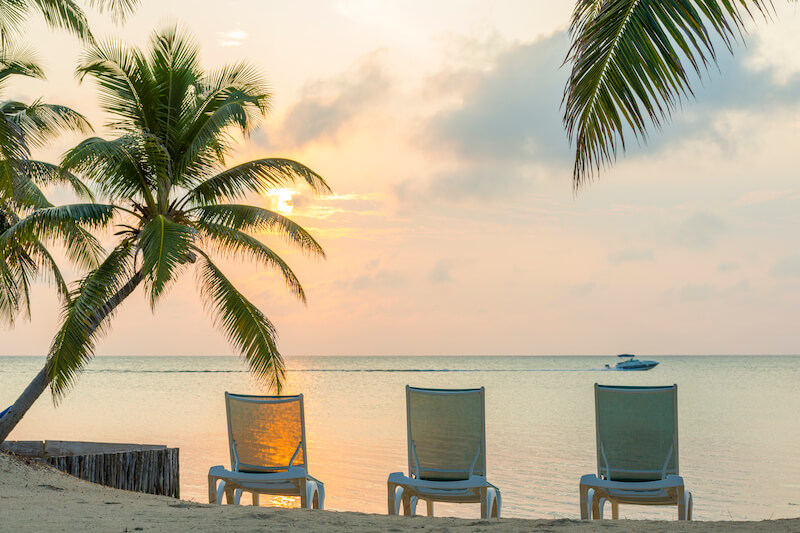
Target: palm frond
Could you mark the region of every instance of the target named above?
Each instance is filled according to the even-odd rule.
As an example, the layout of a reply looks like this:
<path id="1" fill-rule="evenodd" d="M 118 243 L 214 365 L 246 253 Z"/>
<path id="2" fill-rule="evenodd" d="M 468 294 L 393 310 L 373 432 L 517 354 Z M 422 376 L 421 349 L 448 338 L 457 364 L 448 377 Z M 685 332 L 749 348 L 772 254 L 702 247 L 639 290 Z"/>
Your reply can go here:
<path id="1" fill-rule="evenodd" d="M 142 269 L 151 306 L 154 308 L 159 297 L 175 278 L 182 267 L 194 260 L 195 240 L 197 233 L 193 228 L 173 222 L 162 215 L 157 215 L 142 228 L 139 241 L 143 259 Z"/>
<path id="2" fill-rule="evenodd" d="M 140 201 L 153 208 L 155 204 L 152 192 L 156 185 L 151 169 L 144 164 L 145 156 L 140 136 L 126 135 L 110 141 L 99 138 L 88 138 L 66 153 L 60 165 L 65 172 L 73 171 L 83 175 L 94 183 L 103 195 L 112 200 L 135 200 Z"/>
<path id="3" fill-rule="evenodd" d="M 139 0 L 89 0 L 89 5 L 97 9 L 102 13 L 108 13 L 114 22 L 118 24 L 122 23 L 133 13 L 140 3 Z"/>
<path id="4" fill-rule="evenodd" d="M 299 280 L 289 266 L 272 250 L 259 240 L 243 232 L 224 225 L 199 221 L 194 224 L 202 233 L 221 253 L 229 258 L 251 260 L 258 262 L 266 266 L 280 271 L 289 290 L 299 298 L 302 302 L 306 304 L 306 296 Z"/>
<path id="5" fill-rule="evenodd" d="M 71 188 L 74 193 L 80 198 L 94 200 L 94 196 L 90 188 L 76 175 L 56 165 L 45 162 L 32 160 L 27 162 L 26 166 L 27 178 L 34 183 L 41 186 L 61 185 L 65 185 Z"/>
<path id="6" fill-rule="evenodd" d="M 81 280 L 73 293 L 71 301 L 65 306 L 62 316 L 62 324 L 51 345 L 48 357 L 48 374 L 53 399 L 57 404 L 74 384 L 82 369 L 94 355 L 95 344 L 97 340 L 105 331 L 106 321 L 114 312 L 118 303 L 113 299 L 126 285 L 133 284 L 135 289 L 137 276 L 133 268 L 133 248 L 129 243 L 125 242 L 110 253 L 103 263 Z"/>
<path id="7" fill-rule="evenodd" d="M 12 48 L 6 47 L 0 51 L 0 87 L 1 89 L 12 76 L 20 76 L 41 79 L 45 78 L 44 72 L 37 62 L 35 54 L 29 48 Z M 3 10 L 0 9 L 0 34 L 2 31 Z M 11 4 L 14 2 L 2 2 L 2 4 Z"/>
<path id="8" fill-rule="evenodd" d="M 38 8 L 48 26 L 52 28 L 65 30 L 86 41 L 92 42 L 93 39 L 85 13 L 76 3 L 71 0 L 27 0 Z"/>
<path id="9" fill-rule="evenodd" d="M 287 159 L 260 159 L 241 164 L 223 171 L 199 184 L 188 192 L 181 203 L 192 205 L 211 204 L 240 199 L 251 193 L 265 194 L 271 189 L 287 187 L 303 181 L 309 185 L 315 193 L 330 193 L 330 188 L 321 176 L 303 164 Z"/>
<path id="10" fill-rule="evenodd" d="M 324 258 L 326 254 L 310 233 L 289 218 L 269 210 L 253 206 L 233 204 L 220 204 L 200 206 L 187 211 L 201 223 L 212 223 L 239 231 L 250 232 L 267 232 L 284 237 L 286 241 L 311 255 Z"/>
<path id="11" fill-rule="evenodd" d="M 174 137 L 178 131 L 177 125 L 181 121 L 186 110 L 196 98 L 195 91 L 196 85 L 203 72 L 199 64 L 199 45 L 187 32 L 181 30 L 176 26 L 169 26 L 151 35 L 149 63 L 154 79 L 164 80 L 159 86 L 156 98 L 159 104 L 156 116 L 158 127 L 151 132 L 158 135 L 167 149 L 173 150 Z"/>
<path id="12" fill-rule="evenodd" d="M 67 257 L 74 263 L 84 268 L 95 268 L 105 252 L 97 239 L 87 231 L 87 228 L 93 230 L 105 228 L 111 221 L 115 208 L 109 205 L 93 204 L 72 204 L 35 210 L 29 215 L 15 224 L 0 235 L 0 249 L 12 249 L 36 241 L 47 243 L 63 243 L 66 248 Z"/>
<path id="13" fill-rule="evenodd" d="M 158 106 L 154 99 L 157 89 L 145 57 L 139 50 L 118 41 L 112 40 L 91 47 L 84 53 L 75 72 L 80 82 L 87 76 L 94 78 L 100 90 L 100 103 L 102 108 L 115 118 L 106 124 L 110 128 L 128 133 L 154 132 L 157 126 L 154 114 Z"/>
<path id="14" fill-rule="evenodd" d="M 75 132 L 87 134 L 91 133 L 92 129 L 85 117 L 68 107 L 59 105 L 46 104 L 38 100 L 30 104 L 13 101 L 4 102 L 1 107 L 4 115 L 19 128 L 28 146 L 40 148 L 62 133 Z"/>
<path id="15" fill-rule="evenodd" d="M 198 268 L 198 285 L 207 310 L 213 314 L 217 326 L 221 328 L 230 341 L 242 354 L 253 374 L 277 393 L 281 392 L 285 375 L 284 363 L 277 347 L 277 333 L 273 325 L 262 312 L 242 295 L 207 256 L 200 251 L 201 256 Z"/>
<path id="16" fill-rule="evenodd" d="M 743 30 L 744 13 L 750 14 L 749 7 L 765 13 L 770 6 L 769 0 L 580 0 L 576 6 L 571 25 L 572 44 L 566 59 L 572 68 L 564 93 L 565 127 L 575 149 L 573 182 L 576 189 L 595 176 L 600 169 L 613 163 L 620 147 L 625 151 L 626 131 L 646 143 L 649 125 L 660 128 L 683 98 L 692 95 L 689 72 L 681 57 L 698 76 L 716 56 L 713 38 L 718 36 L 729 50 L 738 33 Z"/>

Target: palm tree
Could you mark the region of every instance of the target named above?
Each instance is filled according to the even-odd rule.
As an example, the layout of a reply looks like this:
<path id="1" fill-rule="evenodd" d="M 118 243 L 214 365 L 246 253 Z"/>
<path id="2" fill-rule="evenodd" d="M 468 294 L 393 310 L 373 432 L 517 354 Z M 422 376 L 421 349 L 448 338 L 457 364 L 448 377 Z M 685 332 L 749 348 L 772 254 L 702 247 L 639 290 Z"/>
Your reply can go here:
<path id="1" fill-rule="evenodd" d="M 305 294 L 295 274 L 277 254 L 253 234 L 270 231 L 312 256 L 325 257 L 322 248 L 305 229 L 282 215 L 260 207 L 235 202 L 249 195 L 305 181 L 316 193 L 331 191 L 323 179 L 308 167 L 289 159 L 260 159 L 226 168 L 225 161 L 234 147 L 235 132 L 247 136 L 270 109 L 271 96 L 259 71 L 244 61 L 210 72 L 200 67 L 197 44 L 184 32 L 172 27 L 153 33 L 147 52 L 113 41 L 90 48 L 76 72 L 80 78 L 93 77 L 99 86 L 101 107 L 113 118 L 107 125 L 118 135 L 113 139 L 89 138 L 70 150 L 61 162 L 64 169 L 82 176 L 102 203 L 84 203 L 37 209 L 5 233 L 8 239 L 36 236 L 63 237 L 61 229 L 80 226 L 99 230 L 113 225 L 116 229 L 114 246 L 99 266 L 78 282 L 63 310 L 61 327 L 53 339 L 46 365 L 0 423 L 0 443 L 49 384 L 55 402 L 61 399 L 93 356 L 97 337 L 108 329 L 110 319 L 121 302 L 141 284 L 153 309 L 178 277 L 194 268 L 201 298 L 229 340 L 241 352 L 252 373 L 278 392 L 284 380 L 284 365 L 276 344 L 276 330 L 265 314 L 239 292 L 213 260 L 213 254 L 251 260 L 280 272 L 290 290 L 305 303 Z"/>
<path id="2" fill-rule="evenodd" d="M 0 0 L 0 47 L 5 48 L 13 37 L 19 36 L 22 27 L 32 11 L 39 11 L 47 25 L 52 28 L 65 30 L 87 41 L 92 41 L 93 37 L 85 14 L 81 7 L 72 0 Z M 121 22 L 130 15 L 138 4 L 140 0 L 89 0 L 89 5 L 109 14 L 116 22 Z"/>
<path id="3" fill-rule="evenodd" d="M 649 127 L 661 128 L 683 99 L 693 95 L 689 78 L 692 71 L 699 76 L 718 57 L 713 40 L 718 37 L 730 52 L 733 42 L 744 32 L 744 21 L 756 12 L 768 17 L 772 7 L 771 0 L 577 0 L 570 26 L 572 43 L 565 62 L 571 64 L 571 72 L 564 91 L 565 127 L 575 150 L 573 185 L 577 189 L 595 177 L 601 167 L 608 167 L 615 161 L 619 146 L 624 152 L 626 135 L 641 141 L 647 141 Z"/>

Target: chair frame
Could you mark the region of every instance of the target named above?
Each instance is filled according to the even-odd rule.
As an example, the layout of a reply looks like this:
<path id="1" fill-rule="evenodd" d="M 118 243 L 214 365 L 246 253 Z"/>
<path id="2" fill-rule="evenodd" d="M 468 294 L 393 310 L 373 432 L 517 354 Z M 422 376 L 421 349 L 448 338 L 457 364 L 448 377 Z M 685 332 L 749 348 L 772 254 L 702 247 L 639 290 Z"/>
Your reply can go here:
<path id="1" fill-rule="evenodd" d="M 677 385 L 666 386 L 641 387 L 600 385 L 595 382 L 595 415 L 597 466 L 597 474 L 582 475 L 579 486 L 581 519 L 603 519 L 604 506 L 607 501 L 611 503 L 612 519 L 619 519 L 619 504 L 652 505 L 678 505 L 678 520 L 691 520 L 693 504 L 691 492 L 685 490 L 684 480 L 679 474 Z M 613 481 L 602 477 L 602 462 L 598 394 L 599 389 L 626 391 L 632 393 L 661 392 L 671 388 L 674 392 L 674 426 L 672 454 L 675 458 L 675 474 L 665 475 L 661 480 L 647 481 Z"/>
<path id="2" fill-rule="evenodd" d="M 435 502 L 481 503 L 481 518 L 499 518 L 501 511 L 501 495 L 499 489 L 487 481 L 486 472 L 485 389 L 431 389 L 412 387 L 406 385 L 406 399 L 408 466 L 409 475 L 399 472 L 390 473 L 387 481 L 388 495 L 388 515 L 398 515 L 402 505 L 404 516 L 415 516 L 417 503 L 421 500 L 426 502 L 427 516 L 433 516 Z M 415 460 L 413 455 L 410 419 L 410 395 L 412 391 L 434 394 L 461 394 L 471 392 L 480 392 L 481 400 L 481 449 L 479 453 L 483 455 L 483 475 L 471 474 L 468 479 L 448 481 L 434 481 L 413 477 Z"/>
<path id="3" fill-rule="evenodd" d="M 209 504 L 221 503 L 224 495 L 228 504 L 239 505 L 242 492 L 250 492 L 253 505 L 259 505 L 260 494 L 273 495 L 300 496 L 302 508 L 324 509 L 324 484 L 307 473 L 308 459 L 307 455 L 303 395 L 285 396 L 264 396 L 233 394 L 225 392 L 229 447 L 231 462 L 231 470 L 226 469 L 221 465 L 211 467 L 208 476 Z M 303 466 L 292 465 L 294 458 L 286 468 L 280 468 L 273 472 L 241 472 L 234 444 L 230 413 L 230 398 L 257 403 L 284 403 L 298 401 L 300 407 L 301 443 L 303 454 Z"/>

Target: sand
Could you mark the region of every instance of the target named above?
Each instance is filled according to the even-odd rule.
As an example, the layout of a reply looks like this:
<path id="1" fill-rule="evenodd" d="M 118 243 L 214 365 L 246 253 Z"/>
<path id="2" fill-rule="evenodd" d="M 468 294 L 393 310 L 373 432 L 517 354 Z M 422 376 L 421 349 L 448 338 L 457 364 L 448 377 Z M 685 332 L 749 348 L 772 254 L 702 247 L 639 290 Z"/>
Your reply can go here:
<path id="1" fill-rule="evenodd" d="M 73 532 L 163 532 L 186 531 L 274 532 L 293 531 L 341 532 L 354 533 L 381 531 L 394 532 L 527 532 L 667 532 L 680 531 L 703 532 L 800 532 L 800 519 L 753 522 L 702 522 L 622 521 L 584 522 L 573 520 L 539 520 L 505 519 L 488 521 L 447 518 L 399 517 L 348 512 L 316 511 L 245 506 L 212 506 L 165 497 L 142 494 L 113 489 L 83 481 L 41 464 L 28 462 L 0 452 L 0 531 Z"/>

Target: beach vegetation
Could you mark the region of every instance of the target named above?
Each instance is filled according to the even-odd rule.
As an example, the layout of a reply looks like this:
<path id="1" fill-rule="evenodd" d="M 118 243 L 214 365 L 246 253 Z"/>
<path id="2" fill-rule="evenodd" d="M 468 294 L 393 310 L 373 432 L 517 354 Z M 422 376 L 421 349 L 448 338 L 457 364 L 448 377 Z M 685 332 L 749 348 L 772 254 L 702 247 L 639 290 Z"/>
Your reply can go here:
<path id="1" fill-rule="evenodd" d="M 21 36 L 22 29 L 32 13 L 38 13 L 42 18 L 49 28 L 64 30 L 88 42 L 93 42 L 94 38 L 90 29 L 86 15 L 80 5 L 71 0 L 3 0 L 0 7 L 0 46 L 4 49 L 12 42 Z M 134 11 L 140 0 L 88 0 L 88 5 L 106 13 L 117 22 L 121 22 Z"/>
<path id="2" fill-rule="evenodd" d="M 659 129 L 669 120 L 672 113 L 688 98 L 693 97 L 692 85 L 698 81 L 711 64 L 716 63 L 720 46 L 732 52 L 735 41 L 744 35 L 746 22 L 756 17 L 770 17 L 773 6 L 771 0 L 577 0 L 570 25 L 571 45 L 565 62 L 572 68 L 563 94 L 564 124 L 574 149 L 573 184 L 576 190 L 595 177 L 601 169 L 613 164 L 620 149 L 624 152 L 631 137 L 640 142 L 646 142 L 651 128 Z"/>
<path id="3" fill-rule="evenodd" d="M 95 234 L 113 231 L 113 241 L 96 266 L 72 287 L 62 311 L 60 327 L 51 344 L 45 366 L 0 423 L 0 441 L 49 385 L 55 402 L 63 398 L 93 356 L 98 338 L 107 331 L 118 306 L 140 286 L 154 311 L 180 277 L 194 270 L 199 294 L 219 328 L 242 355 L 252 373 L 271 389 L 280 392 L 284 379 L 284 364 L 277 346 L 276 329 L 264 313 L 241 293 L 217 262 L 217 257 L 250 261 L 262 267 L 277 270 L 292 293 L 305 303 L 305 292 L 289 265 L 257 236 L 264 234 L 274 235 L 312 257 L 324 258 L 324 251 L 310 233 L 284 215 L 246 202 L 248 196 L 305 183 L 317 194 L 331 191 L 322 177 L 308 167 L 292 159 L 262 158 L 228 167 L 226 163 L 241 137 L 247 137 L 269 113 L 272 97 L 262 74 L 244 60 L 211 71 L 201 67 L 198 46 L 187 32 L 172 25 L 153 33 L 146 51 L 112 40 L 89 47 L 76 70 L 79 79 L 93 79 L 98 85 L 101 108 L 111 117 L 107 125 L 114 138 L 89 137 L 66 153 L 61 163 L 62 172 L 82 177 L 96 201 L 38 208 L 6 230 L 2 239 L 50 238 L 67 241 L 75 224 Z"/>

